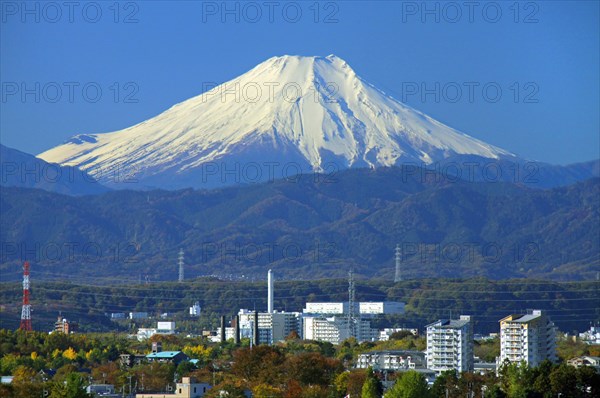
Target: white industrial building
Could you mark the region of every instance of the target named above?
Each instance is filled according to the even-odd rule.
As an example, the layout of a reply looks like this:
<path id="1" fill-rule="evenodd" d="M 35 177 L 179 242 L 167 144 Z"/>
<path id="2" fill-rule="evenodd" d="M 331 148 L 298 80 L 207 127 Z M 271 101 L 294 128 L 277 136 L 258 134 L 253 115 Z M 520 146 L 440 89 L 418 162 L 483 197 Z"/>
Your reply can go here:
<path id="1" fill-rule="evenodd" d="M 129 312 L 129 319 L 145 319 L 149 317 L 148 313 L 146 312 Z"/>
<path id="2" fill-rule="evenodd" d="M 362 302 L 358 303 L 359 315 L 397 314 L 401 314 L 404 313 L 404 303 L 386 301 L 384 302 Z M 303 313 L 308 314 L 331 315 L 341 315 L 349 313 L 348 302 L 314 302 L 310 303 L 306 303 Z"/>
<path id="3" fill-rule="evenodd" d="M 534 310 L 527 314 L 510 315 L 500 320 L 500 354 L 498 366 L 501 366 L 506 360 L 510 362 L 517 363 L 524 361 L 531 367 L 538 366 L 543 360 L 547 359 L 553 362 L 557 362 L 556 349 L 556 339 L 555 341 L 556 330 L 554 325 L 546 315 L 540 310 Z"/>
<path id="4" fill-rule="evenodd" d="M 432 370 L 439 374 L 446 370 L 456 370 L 457 372 L 472 371 L 474 359 L 473 356 L 473 330 L 471 316 L 461 315 L 459 320 L 439 320 L 427 326 L 427 368 Z"/>
<path id="5" fill-rule="evenodd" d="M 193 317 L 199 317 L 201 314 L 201 307 L 199 302 L 195 302 L 190 308 L 189 306 L 189 315 Z"/>
<path id="6" fill-rule="evenodd" d="M 164 335 L 175 334 L 175 322 L 157 322 L 157 328 L 139 328 L 137 333 L 137 337 L 138 341 L 143 341 L 151 337 L 156 334 L 162 334 Z"/>
<path id="7" fill-rule="evenodd" d="M 379 332 L 379 340 L 382 341 L 388 341 L 391 335 L 398 332 L 408 332 L 415 336 L 418 336 L 418 329 L 414 328 L 385 328 Z"/>
<path id="8" fill-rule="evenodd" d="M 305 308 L 303 309 L 303 313 L 308 314 L 333 315 L 339 315 L 348 313 L 348 302 L 310 302 L 305 304 Z"/>
<path id="9" fill-rule="evenodd" d="M 395 314 L 403 314 L 405 303 L 400 302 L 383 301 L 385 302 L 359 302 L 359 313 L 362 315 Z"/>

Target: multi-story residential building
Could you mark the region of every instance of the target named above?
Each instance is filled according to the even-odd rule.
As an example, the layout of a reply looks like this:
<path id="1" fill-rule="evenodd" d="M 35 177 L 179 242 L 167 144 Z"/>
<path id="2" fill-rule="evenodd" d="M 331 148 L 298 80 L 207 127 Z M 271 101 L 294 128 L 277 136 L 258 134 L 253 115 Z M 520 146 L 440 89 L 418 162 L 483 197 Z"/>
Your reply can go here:
<path id="1" fill-rule="evenodd" d="M 471 316 L 461 315 L 459 320 L 439 320 L 427 326 L 427 367 L 439 374 L 443 371 L 452 369 L 458 372 L 469 371 L 473 371 L 473 334 Z"/>
<path id="2" fill-rule="evenodd" d="M 261 344 L 271 344 L 283 340 L 294 331 L 300 335 L 301 333 L 301 314 L 296 312 L 276 312 L 270 313 L 261 311 L 258 315 L 258 322 L 259 340 Z M 240 327 L 240 334 L 242 338 L 252 336 L 254 321 L 254 312 L 243 309 L 239 311 Z M 234 329 L 226 330 L 226 337 L 233 336 Z"/>
<path id="3" fill-rule="evenodd" d="M 61 316 L 60 315 L 55 323 L 54 332 L 68 334 L 73 333 L 78 330 L 78 326 L 77 323 L 76 323 L 69 321 Z"/>
<path id="4" fill-rule="evenodd" d="M 427 369 L 427 364 L 425 352 L 415 351 L 393 350 L 385 350 L 383 351 L 374 351 L 360 354 L 357 360 L 356 368 L 363 368 L 363 369 L 371 367 L 376 370 L 390 370 L 397 371 L 410 370 Z"/>
<path id="5" fill-rule="evenodd" d="M 333 344 L 339 344 L 351 336 L 351 333 L 347 317 L 343 317 L 304 316 L 302 334 L 303 339 L 329 342 Z M 379 335 L 379 331 L 370 327 L 370 321 L 359 318 L 355 320 L 355 336 L 358 341 L 374 341 L 378 339 Z"/>
<path id="6" fill-rule="evenodd" d="M 541 310 L 534 310 L 527 314 L 510 315 L 500 320 L 500 332 L 501 348 L 499 360 L 499 367 L 507 360 L 514 363 L 519 363 L 523 361 L 532 367 L 537 366 L 546 359 L 556 363 L 556 341 L 555 336 L 556 332 L 554 324 L 550 320 Z"/>
<path id="7" fill-rule="evenodd" d="M 312 340 L 328 342 L 334 344 L 338 344 L 350 337 L 350 331 L 347 319 L 343 317 L 332 317 L 328 318 L 322 317 L 315 316 L 311 317 L 303 317 L 303 338 L 307 340 Z"/>

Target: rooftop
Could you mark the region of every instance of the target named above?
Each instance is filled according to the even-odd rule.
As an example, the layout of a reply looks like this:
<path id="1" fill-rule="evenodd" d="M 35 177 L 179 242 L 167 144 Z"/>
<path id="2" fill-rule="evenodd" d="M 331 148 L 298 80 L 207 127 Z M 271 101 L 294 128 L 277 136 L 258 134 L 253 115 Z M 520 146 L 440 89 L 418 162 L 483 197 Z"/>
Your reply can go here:
<path id="1" fill-rule="evenodd" d="M 431 326 L 435 326 L 440 327 L 446 329 L 459 329 L 463 327 L 469 323 L 469 321 L 467 320 L 456 320 L 442 319 L 427 325 L 427 329 Z"/>
<path id="2" fill-rule="evenodd" d="M 399 355 L 412 356 L 410 355 L 417 356 L 423 356 L 426 354 L 425 353 L 421 351 L 407 350 L 378 350 L 374 351 L 370 351 L 362 353 L 360 354 L 363 355 Z"/>
<path id="3" fill-rule="evenodd" d="M 154 358 L 158 359 L 160 358 L 165 359 L 169 359 L 173 358 L 179 354 L 183 352 L 180 351 L 163 351 L 159 352 L 153 353 L 146 355 L 146 358 L 152 359 Z"/>

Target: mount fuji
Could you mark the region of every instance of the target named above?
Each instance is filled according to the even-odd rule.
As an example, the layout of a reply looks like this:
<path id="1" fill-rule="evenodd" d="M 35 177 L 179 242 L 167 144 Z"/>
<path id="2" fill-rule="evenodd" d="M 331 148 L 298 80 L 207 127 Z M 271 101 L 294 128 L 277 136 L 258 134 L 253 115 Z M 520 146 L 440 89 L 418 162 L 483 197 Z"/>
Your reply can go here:
<path id="1" fill-rule="evenodd" d="M 346 168 L 392 166 L 410 162 L 427 165 L 465 155 L 494 160 L 517 159 L 513 154 L 457 131 L 398 101 L 359 77 L 345 61 L 334 55 L 325 57 L 285 56 L 271 58 L 242 75 L 172 107 L 155 117 L 123 130 L 108 133 L 76 135 L 63 144 L 40 154 L 39 158 L 52 163 L 80 168 L 105 185 L 114 187 L 127 179 L 138 183 L 137 188 L 202 188 L 260 181 L 308 172 L 326 172 Z M 135 188 L 128 183 L 125 188 Z"/>

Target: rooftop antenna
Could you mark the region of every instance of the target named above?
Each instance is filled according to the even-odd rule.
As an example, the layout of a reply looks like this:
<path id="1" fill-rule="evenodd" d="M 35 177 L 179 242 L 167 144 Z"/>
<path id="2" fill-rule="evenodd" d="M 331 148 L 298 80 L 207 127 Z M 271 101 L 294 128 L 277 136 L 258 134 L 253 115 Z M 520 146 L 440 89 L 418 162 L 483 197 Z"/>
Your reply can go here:
<path id="1" fill-rule="evenodd" d="M 178 260 L 179 266 L 179 273 L 178 280 L 179 282 L 183 282 L 184 280 L 184 262 L 183 264 L 184 258 L 184 254 L 183 249 L 180 249 L 179 254 Z"/>

